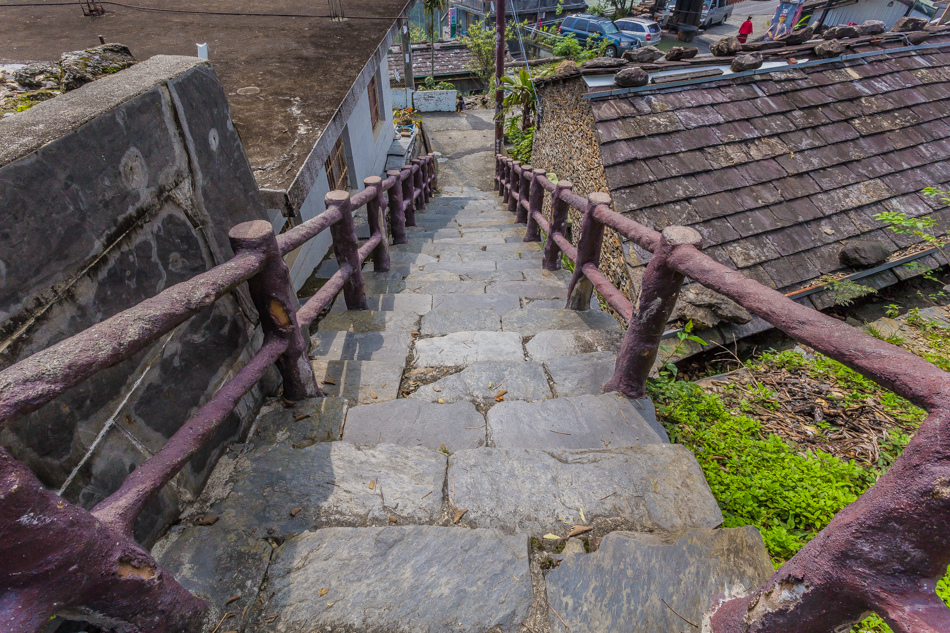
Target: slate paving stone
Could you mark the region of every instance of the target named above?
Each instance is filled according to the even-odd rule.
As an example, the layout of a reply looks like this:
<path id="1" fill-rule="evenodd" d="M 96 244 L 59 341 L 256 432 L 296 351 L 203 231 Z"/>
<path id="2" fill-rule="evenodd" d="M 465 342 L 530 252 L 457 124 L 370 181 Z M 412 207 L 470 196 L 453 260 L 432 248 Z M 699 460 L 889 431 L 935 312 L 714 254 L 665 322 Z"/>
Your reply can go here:
<path id="1" fill-rule="evenodd" d="M 470 402 L 460 402 L 439 404 L 413 399 L 401 399 L 388 403 L 353 407 L 347 413 L 343 439 L 358 445 L 374 445 L 378 443 L 386 443 L 412 447 L 420 446 L 439 451 L 443 445 L 450 452 L 484 446 L 486 440 L 485 419 Z"/>
<path id="2" fill-rule="evenodd" d="M 352 405 L 395 400 L 398 396 L 398 390 L 401 380 L 405 362 L 369 361 L 328 361 L 314 360 L 312 364 L 318 385 L 325 395 L 344 398 Z"/>
<path id="3" fill-rule="evenodd" d="M 469 527 L 486 527 L 538 536 L 551 532 L 564 536 L 572 525 L 584 523 L 580 510 L 591 525 L 640 531 L 685 529 L 693 527 L 716 527 L 723 522 L 721 512 L 692 453 L 682 445 L 660 444 L 644 445 L 595 450 L 557 451 L 487 448 L 459 451 L 449 458 L 449 499 L 453 507 L 467 509 L 459 524 Z"/>
<path id="4" fill-rule="evenodd" d="M 452 311 L 434 310 L 423 316 L 420 331 L 423 336 L 444 335 L 462 331 L 501 331 L 501 314 L 486 309 L 482 310 L 460 310 Z"/>
<path id="5" fill-rule="evenodd" d="M 345 398 L 333 397 L 305 399 L 287 407 L 280 401 L 263 406 L 257 419 L 255 432 L 248 438 L 248 442 L 257 446 L 282 442 L 296 448 L 302 448 L 319 442 L 340 440 L 342 434 L 345 417 L 349 405 Z"/>
<path id="6" fill-rule="evenodd" d="M 550 615 L 551 632 L 582 631 L 594 633 L 612 633 L 618 631 L 636 633 L 679 632 L 687 629 L 683 619 L 698 623 L 702 622 L 704 612 L 715 605 L 714 597 L 727 591 L 731 598 L 748 595 L 769 578 L 774 571 L 760 535 L 754 527 L 748 526 L 734 529 L 691 529 L 673 534 L 620 532 L 607 534 L 596 552 L 566 554 L 563 561 L 546 576 L 547 595 L 551 605 L 560 618 Z"/>
<path id="7" fill-rule="evenodd" d="M 421 387 L 411 394 L 408 398 L 437 402 L 441 399 L 446 403 L 463 401 L 494 405 L 499 394 L 503 390 L 507 393 L 501 394 L 505 402 L 513 400 L 539 401 L 551 398 L 552 394 L 547 378 L 541 365 L 516 361 L 504 362 L 490 361 L 471 364 L 462 371 L 442 378 L 435 382 Z"/>
<path id="8" fill-rule="evenodd" d="M 544 308 L 533 309 L 529 307 L 523 310 L 509 313 L 502 317 L 502 330 L 519 332 L 524 336 L 533 336 L 543 331 L 551 329 L 568 330 L 572 329 L 587 330 L 620 330 L 619 325 L 614 317 L 602 312 L 588 311 L 559 310 Z"/>
<path id="9" fill-rule="evenodd" d="M 572 276 L 571 272 L 565 269 L 557 271 L 548 271 L 539 266 L 535 269 L 526 270 L 522 271 L 525 277 L 526 281 L 530 281 L 558 286 L 562 287 L 566 296 L 567 285 L 570 281 Z"/>
<path id="10" fill-rule="evenodd" d="M 444 311 L 471 310 L 489 310 L 497 314 L 501 314 L 520 308 L 520 301 L 518 297 L 513 295 L 464 294 L 460 293 L 435 297 L 432 309 Z"/>
<path id="11" fill-rule="evenodd" d="M 449 367 L 466 366 L 478 361 L 524 361 L 524 353 L 520 335 L 513 332 L 458 332 L 440 337 L 416 340 L 414 366 L 419 367 Z"/>
<path id="12" fill-rule="evenodd" d="M 623 334 L 617 330 L 600 331 L 556 330 L 550 329 L 538 333 L 524 345 L 531 360 L 538 362 L 545 362 L 561 356 L 583 354 L 604 351 L 610 351 L 616 353 L 619 349 Z"/>
<path id="13" fill-rule="evenodd" d="M 330 331 L 367 332 L 390 331 L 408 332 L 417 331 L 420 319 L 420 315 L 414 312 L 402 311 L 386 311 L 365 310 L 361 311 L 331 312 L 319 323 L 319 330 Z"/>
<path id="14" fill-rule="evenodd" d="M 486 282 L 465 280 L 467 281 L 439 281 L 427 282 L 419 284 L 416 290 L 422 293 L 427 293 L 436 296 L 448 294 L 474 294 L 485 293 L 486 287 Z"/>
<path id="15" fill-rule="evenodd" d="M 369 311 L 399 311 L 412 312 L 419 315 L 424 315 L 432 309 L 432 295 L 417 293 L 393 294 L 389 293 L 379 294 L 371 294 L 367 293 L 366 297 Z M 334 313 L 347 311 L 344 295 L 341 291 L 331 309 Z"/>
<path id="16" fill-rule="evenodd" d="M 210 604 L 202 630 L 212 630 L 227 612 L 243 613 L 246 608 L 251 615 L 259 605 L 258 592 L 270 562 L 273 547 L 262 536 L 249 536 L 240 530 L 215 525 L 174 528 L 154 545 L 151 552 L 158 562 L 188 591 Z"/>
<path id="17" fill-rule="evenodd" d="M 310 358 L 317 360 L 332 360 L 385 361 L 404 364 L 412 344 L 412 335 L 407 332 L 369 332 L 361 333 L 334 331 L 319 331 L 311 336 L 311 345 Z"/>
<path id="18" fill-rule="evenodd" d="M 545 362 L 544 366 L 551 377 L 557 397 L 561 398 L 589 394 L 598 394 L 603 393 L 603 387 L 613 377 L 616 361 L 616 353 L 604 351 L 592 353 L 558 357 Z"/>
<path id="19" fill-rule="evenodd" d="M 520 282 L 524 280 L 524 276 L 522 271 L 475 271 L 460 274 L 463 280 L 481 281 L 487 284 L 494 282 Z"/>
<path id="20" fill-rule="evenodd" d="M 470 530 L 425 526 L 371 528 L 333 528 L 309 532 L 291 540 L 277 550 L 269 574 L 268 591 L 273 593 L 260 617 L 263 622 L 277 616 L 265 629 L 279 633 L 311 633 L 315 631 L 398 631 L 478 633 L 493 632 L 520 632 L 534 605 L 528 559 L 528 544 L 526 536 L 508 536 L 493 530 Z"/>
<path id="21" fill-rule="evenodd" d="M 563 283 L 527 281 L 527 277 L 525 281 L 497 281 L 488 285 L 487 292 L 494 294 L 513 294 L 519 296 L 523 299 L 567 299 L 567 288 Z"/>
<path id="22" fill-rule="evenodd" d="M 490 272 L 496 270 L 496 265 L 494 261 L 479 260 L 472 262 L 438 262 L 424 266 L 424 271 L 427 272 L 442 270 L 461 275 L 474 272 Z"/>
<path id="23" fill-rule="evenodd" d="M 490 446 L 501 448 L 577 449 L 618 447 L 654 443 L 668 443 L 669 439 L 663 427 L 655 420 L 643 415 L 647 411 L 637 402 L 615 393 L 561 398 L 534 403 L 515 401 L 505 401 L 490 409 L 487 416 Z"/>
<path id="24" fill-rule="evenodd" d="M 442 495 L 446 469 L 446 455 L 426 448 L 413 448 L 388 444 L 359 448 L 348 441 L 318 443 L 302 449 L 294 449 L 284 443 L 253 449 L 243 457 L 231 476 L 236 482 L 226 498 L 212 506 L 211 514 L 221 517 L 215 525 L 263 537 L 285 538 L 316 527 L 386 525 L 392 516 L 403 522 L 415 524 L 435 523 L 441 515 Z"/>

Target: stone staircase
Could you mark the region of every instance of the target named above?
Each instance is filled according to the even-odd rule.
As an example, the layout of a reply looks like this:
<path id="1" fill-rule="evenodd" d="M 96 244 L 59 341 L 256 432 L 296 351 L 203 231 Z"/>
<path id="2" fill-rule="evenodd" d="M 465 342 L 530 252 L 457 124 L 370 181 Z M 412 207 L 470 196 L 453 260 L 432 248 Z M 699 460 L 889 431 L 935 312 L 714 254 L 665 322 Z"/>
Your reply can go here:
<path id="1" fill-rule="evenodd" d="M 760 585 L 772 569 L 757 531 L 716 529 L 724 521 L 694 456 L 682 446 L 671 445 L 648 400 L 633 401 L 600 390 L 612 373 L 621 333 L 616 320 L 595 306 L 585 313 L 564 310 L 568 273 L 542 271 L 539 244 L 522 242 L 524 231 L 491 193 L 464 188 L 438 196 L 418 218 L 408 244 L 392 247 L 392 272 L 365 275 L 370 311 L 347 312 L 341 296 L 320 324 L 312 342 L 312 361 L 327 398 L 265 405 L 245 444 L 234 444 L 216 468 L 202 496 L 154 548 L 155 555 L 187 587 L 213 604 L 207 631 L 310 633 L 329 631 L 378 632 L 638 631 L 656 633 L 695 631 L 714 596 L 731 597 Z M 336 264 L 328 260 L 318 273 L 328 278 Z"/>

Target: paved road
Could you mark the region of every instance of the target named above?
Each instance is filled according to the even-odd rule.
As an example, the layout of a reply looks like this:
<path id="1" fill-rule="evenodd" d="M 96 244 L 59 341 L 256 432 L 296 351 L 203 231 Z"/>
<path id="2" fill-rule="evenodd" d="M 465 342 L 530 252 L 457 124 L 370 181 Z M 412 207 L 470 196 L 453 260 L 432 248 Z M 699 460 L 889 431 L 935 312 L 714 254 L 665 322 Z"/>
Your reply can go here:
<path id="1" fill-rule="evenodd" d="M 754 28 L 752 37 L 756 37 L 764 33 L 779 3 L 778 0 L 768 0 L 764 1 L 748 0 L 736 5 L 733 14 L 725 24 L 709 28 L 695 39 L 694 43 L 700 50 L 700 54 L 708 53 L 710 45 L 722 38 L 737 35 L 739 26 L 751 15 Z"/>

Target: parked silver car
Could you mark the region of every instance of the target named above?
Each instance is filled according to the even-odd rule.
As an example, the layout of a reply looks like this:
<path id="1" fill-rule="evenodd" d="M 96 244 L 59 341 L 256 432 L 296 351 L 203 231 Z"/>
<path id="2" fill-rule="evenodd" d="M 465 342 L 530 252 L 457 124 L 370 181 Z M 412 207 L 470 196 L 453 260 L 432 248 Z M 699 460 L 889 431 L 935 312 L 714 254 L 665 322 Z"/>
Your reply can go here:
<path id="1" fill-rule="evenodd" d="M 658 23 L 651 20 L 642 18 L 625 18 L 616 20 L 614 22 L 618 29 L 627 34 L 634 36 L 644 45 L 653 45 L 657 43 L 661 40 L 661 29 Z"/>
<path id="2" fill-rule="evenodd" d="M 734 11 L 734 4 L 733 0 L 704 0 L 699 28 L 704 29 L 716 25 L 725 24 Z M 658 18 L 663 26 L 669 26 L 670 19 L 675 10 L 676 0 L 672 0 L 667 4 L 666 11 L 658 14 Z"/>

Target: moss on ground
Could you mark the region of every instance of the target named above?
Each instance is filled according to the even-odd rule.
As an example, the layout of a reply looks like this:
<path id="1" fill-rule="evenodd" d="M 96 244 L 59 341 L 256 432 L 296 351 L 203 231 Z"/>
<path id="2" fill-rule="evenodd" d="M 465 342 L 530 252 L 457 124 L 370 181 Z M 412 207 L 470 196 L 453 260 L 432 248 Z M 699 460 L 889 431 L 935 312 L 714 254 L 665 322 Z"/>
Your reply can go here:
<path id="1" fill-rule="evenodd" d="M 755 408 L 720 393 L 710 393 L 697 384 L 673 379 L 668 374 L 649 384 L 649 391 L 672 442 L 683 444 L 694 453 L 721 508 L 727 527 L 754 526 L 759 529 L 776 568 L 798 551 L 832 520 L 836 513 L 858 498 L 898 457 L 925 416 L 923 411 L 837 362 L 819 354 L 808 357 L 796 351 L 771 352 L 745 363 L 745 369 L 753 374 L 780 369 L 807 373 L 827 383 L 829 389 L 856 403 L 872 398 L 898 422 L 900 428 L 881 443 L 879 460 L 873 464 L 840 458 L 821 450 L 799 446 L 766 431 L 754 415 Z M 919 333 L 918 344 L 904 346 L 944 369 L 950 368 L 950 329 L 912 313 L 905 321 Z M 889 633 L 891 629 L 875 614 L 854 627 L 853 633 Z M 937 594 L 950 606 L 950 570 L 938 585 Z M 758 406 L 774 406 L 775 393 L 763 388 Z"/>

